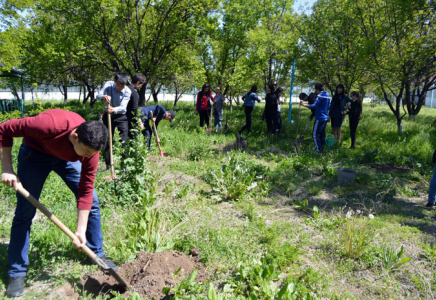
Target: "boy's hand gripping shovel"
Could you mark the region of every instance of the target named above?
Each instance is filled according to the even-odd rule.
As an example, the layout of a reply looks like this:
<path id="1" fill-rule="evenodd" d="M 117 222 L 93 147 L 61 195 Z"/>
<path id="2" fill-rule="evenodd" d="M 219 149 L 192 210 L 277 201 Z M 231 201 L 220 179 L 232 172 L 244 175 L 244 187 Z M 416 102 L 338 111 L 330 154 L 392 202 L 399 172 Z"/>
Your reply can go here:
<path id="1" fill-rule="evenodd" d="M 17 183 L 17 191 L 30 202 L 45 215 L 68 236 L 73 240 L 77 239 L 77 236 L 72 232 L 58 219 L 47 209 L 24 188 L 21 183 Z M 128 288 L 126 283 L 118 274 L 114 269 L 110 267 L 88 247 L 86 245 L 81 248 L 97 265 L 105 271 L 108 271 L 110 275 L 111 275 L 118 281 L 120 285 L 126 289 Z"/>

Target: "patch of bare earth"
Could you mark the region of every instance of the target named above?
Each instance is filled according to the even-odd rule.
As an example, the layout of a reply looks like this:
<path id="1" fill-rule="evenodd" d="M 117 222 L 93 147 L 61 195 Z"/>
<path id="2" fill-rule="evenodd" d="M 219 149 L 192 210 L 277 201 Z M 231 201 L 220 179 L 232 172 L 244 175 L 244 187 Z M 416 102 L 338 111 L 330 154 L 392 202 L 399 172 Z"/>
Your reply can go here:
<path id="1" fill-rule="evenodd" d="M 197 268 L 198 270 L 197 281 L 203 282 L 207 277 L 205 270 L 198 260 L 198 257 L 191 257 L 181 252 L 175 251 L 167 251 L 158 253 L 149 253 L 141 252 L 137 254 L 137 258 L 133 261 L 126 263 L 119 268 L 117 272 L 129 286 L 127 291 L 123 289 L 113 277 L 105 274 L 101 271 L 88 275 L 82 282 L 85 291 L 96 296 L 100 294 L 110 295 L 110 291 L 116 291 L 127 296 L 133 292 L 138 293 L 142 298 L 151 299 L 168 299 L 168 296 L 161 293 L 164 287 L 173 288 L 182 278 L 186 278 Z M 174 274 L 180 269 L 177 275 Z"/>

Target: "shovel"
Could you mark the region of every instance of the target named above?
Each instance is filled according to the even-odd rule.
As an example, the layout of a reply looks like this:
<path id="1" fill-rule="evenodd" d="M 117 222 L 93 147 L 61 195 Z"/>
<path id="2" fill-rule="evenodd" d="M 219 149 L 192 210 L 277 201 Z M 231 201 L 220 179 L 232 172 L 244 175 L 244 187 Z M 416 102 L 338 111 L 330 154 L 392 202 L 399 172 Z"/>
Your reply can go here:
<path id="1" fill-rule="evenodd" d="M 23 187 L 21 183 L 17 183 L 17 192 L 27 199 L 27 200 L 44 214 L 69 237 L 73 240 L 77 239 L 77 236 L 72 232 L 58 219 L 36 199 Z M 90 248 L 85 245 L 81 249 L 101 268 L 106 271 L 111 275 L 118 281 L 120 285 L 126 289 L 128 288 L 126 283 L 118 274 L 113 268 L 111 268 L 96 255 Z"/>
<path id="2" fill-rule="evenodd" d="M 107 111 L 108 125 L 109 142 L 110 160 L 111 175 L 113 179 L 115 178 L 113 160 L 113 153 L 112 136 L 111 118 L 111 114 L 108 112 Z"/>
<path id="3" fill-rule="evenodd" d="M 167 153 L 166 152 L 162 152 L 162 151 L 159 140 L 156 128 L 155 122 L 153 118 L 153 112 L 150 111 L 151 117 L 152 119 L 154 132 L 156 137 L 156 141 L 158 145 L 159 151 L 161 157 L 166 157 L 167 155 Z"/>
<path id="4" fill-rule="evenodd" d="M 226 123 L 224 129 L 227 130 L 228 130 L 228 117 L 229 109 L 229 105 L 227 105 L 226 118 Z"/>
<path id="5" fill-rule="evenodd" d="M 299 145 L 300 144 L 302 143 L 304 139 L 304 135 L 307 129 L 309 124 L 311 121 L 312 120 L 309 120 L 306 125 L 304 130 L 300 136 L 299 140 L 298 141 Z"/>

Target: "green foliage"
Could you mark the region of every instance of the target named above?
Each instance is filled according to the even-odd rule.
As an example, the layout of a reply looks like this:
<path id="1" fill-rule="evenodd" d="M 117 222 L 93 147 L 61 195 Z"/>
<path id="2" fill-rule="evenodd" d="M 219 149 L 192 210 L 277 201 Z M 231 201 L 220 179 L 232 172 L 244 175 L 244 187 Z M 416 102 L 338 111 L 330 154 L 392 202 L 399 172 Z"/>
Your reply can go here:
<path id="1" fill-rule="evenodd" d="M 412 257 L 402 257 L 404 253 L 404 248 L 402 245 L 401 248 L 395 249 L 391 247 L 387 246 L 386 247 L 382 247 L 382 261 L 381 261 L 383 269 L 387 272 L 390 272 L 396 270 L 402 265 L 410 261 Z"/>
<path id="2" fill-rule="evenodd" d="M 205 179 L 211 185 L 214 192 L 225 197 L 227 199 L 238 199 L 245 195 L 248 195 L 256 190 L 258 186 L 258 180 L 262 180 L 262 173 L 265 169 L 265 167 L 256 164 L 249 161 L 245 155 L 233 152 L 225 158 L 223 163 L 220 168 L 211 170 Z"/>
<path id="3" fill-rule="evenodd" d="M 156 252 L 160 252 L 172 249 L 174 245 L 170 239 L 161 234 L 167 226 L 167 222 L 163 213 L 156 209 L 149 207 L 148 203 L 139 211 L 134 213 L 131 218 L 131 222 L 127 230 L 126 241 L 127 239 L 127 247 L 134 253 L 141 251 Z"/>

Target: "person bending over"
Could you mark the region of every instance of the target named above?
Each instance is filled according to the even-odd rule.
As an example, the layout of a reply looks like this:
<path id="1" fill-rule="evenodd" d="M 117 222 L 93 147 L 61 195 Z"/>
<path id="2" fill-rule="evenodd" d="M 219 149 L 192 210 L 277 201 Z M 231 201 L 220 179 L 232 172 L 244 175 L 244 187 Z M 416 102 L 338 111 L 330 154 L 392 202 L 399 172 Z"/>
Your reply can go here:
<path id="1" fill-rule="evenodd" d="M 102 123 L 97 121 L 86 121 L 76 113 L 57 109 L 53 109 L 41 113 L 37 116 L 11 120 L 0 125 L 0 155 L 2 168 L 1 179 L 4 184 L 16 190 L 19 183 L 38 200 L 46 180 L 52 171 L 56 172 L 64 181 L 77 198 L 77 224 L 75 233 L 76 237 L 72 242 L 75 247 L 79 249 L 86 245 L 112 268 L 117 269 L 115 265 L 106 258 L 103 248 L 103 238 L 101 227 L 99 201 L 94 189 L 94 181 L 99 159 L 99 151 L 105 148 L 108 138 L 108 131 Z M 28 269 L 29 261 L 28 254 L 31 224 L 37 209 L 25 198 L 17 192 L 17 205 L 11 228 L 10 241 L 8 249 L 9 279 L 6 295 L 10 297 L 17 297 L 24 294 L 24 280 Z M 23 137 L 17 160 L 17 174 L 13 168 L 11 151 L 14 137 Z"/>
<path id="2" fill-rule="evenodd" d="M 140 129 L 142 126 L 142 133 L 147 143 L 147 150 L 149 151 L 151 150 L 150 145 L 151 137 L 153 134 L 152 128 L 153 124 L 150 124 L 149 120 L 152 120 L 152 114 L 156 127 L 156 132 L 160 121 L 165 120 L 172 122 L 175 117 L 175 112 L 171 110 L 166 111 L 164 107 L 160 105 L 155 106 L 150 106 L 144 107 L 140 109 L 140 121 L 141 119 Z M 159 139 L 157 143 L 160 143 Z"/>

